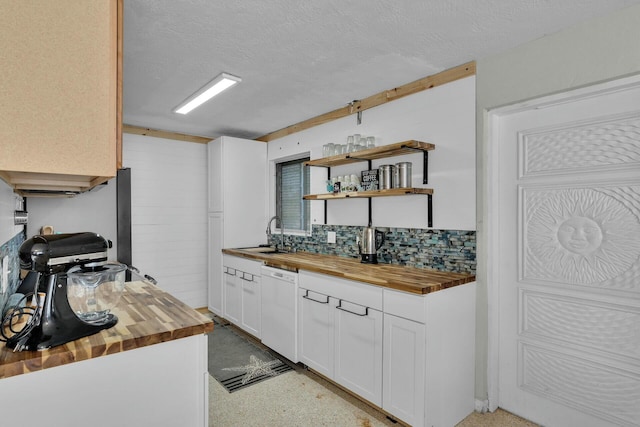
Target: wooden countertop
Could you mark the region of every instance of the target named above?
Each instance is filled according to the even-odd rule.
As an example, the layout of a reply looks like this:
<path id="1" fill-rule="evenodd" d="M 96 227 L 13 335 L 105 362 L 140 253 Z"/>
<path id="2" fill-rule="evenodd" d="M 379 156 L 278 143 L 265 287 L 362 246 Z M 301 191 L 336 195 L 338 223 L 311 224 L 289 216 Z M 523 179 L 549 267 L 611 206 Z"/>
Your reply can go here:
<path id="1" fill-rule="evenodd" d="M 120 319 L 114 327 L 84 338 L 42 351 L 32 351 L 14 352 L 0 342 L 0 379 L 107 355 L 209 332 L 213 330 L 213 321 L 199 313 L 174 297 L 155 286 L 145 282 L 127 282 L 121 299 L 112 312 Z"/>
<path id="2" fill-rule="evenodd" d="M 288 269 L 299 269 L 338 277 L 417 294 L 425 294 L 475 281 L 475 276 L 469 274 L 445 272 L 432 269 L 410 267 L 392 264 L 363 264 L 359 260 L 351 258 L 305 252 L 266 254 L 243 249 L 222 249 L 223 254 L 232 255 L 261 261 L 270 266 Z"/>

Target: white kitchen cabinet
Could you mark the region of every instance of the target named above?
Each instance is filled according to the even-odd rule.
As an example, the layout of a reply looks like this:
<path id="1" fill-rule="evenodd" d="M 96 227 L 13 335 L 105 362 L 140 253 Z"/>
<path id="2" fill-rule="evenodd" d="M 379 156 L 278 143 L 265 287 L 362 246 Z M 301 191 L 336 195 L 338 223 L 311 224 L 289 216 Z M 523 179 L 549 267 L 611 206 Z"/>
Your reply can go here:
<path id="1" fill-rule="evenodd" d="M 382 407 L 383 343 L 383 317 L 382 312 L 371 308 L 340 299 L 334 309 L 335 329 L 335 364 L 334 381 L 351 390 L 370 402 L 378 406 Z"/>
<path id="2" fill-rule="evenodd" d="M 260 274 L 261 262 L 228 255 L 222 255 L 223 272 L 222 285 L 223 291 L 222 296 L 224 301 L 222 317 L 257 338 L 261 338 L 261 301 Z"/>
<path id="3" fill-rule="evenodd" d="M 209 184 L 208 188 L 209 212 L 224 212 L 225 216 L 224 231 L 222 238 L 224 248 L 253 246 L 266 241 L 267 209 L 268 191 L 266 143 L 224 136 L 216 139 L 208 143 L 208 170 Z"/>
<path id="4" fill-rule="evenodd" d="M 356 282 L 301 270 L 299 274 L 299 349 L 300 361 L 309 367 L 378 406 L 382 406 L 382 374 L 383 336 L 382 289 Z"/>
<path id="5" fill-rule="evenodd" d="M 208 153 L 208 212 L 223 212 L 224 188 L 224 178 L 223 173 L 224 169 L 223 144 L 223 139 L 210 142 L 207 147 Z M 231 176 L 229 180 L 233 179 Z"/>
<path id="6" fill-rule="evenodd" d="M 241 322 L 240 326 L 242 329 L 258 338 L 261 338 L 261 278 L 253 274 L 243 272 L 243 274 L 237 277 L 241 283 Z"/>
<path id="7" fill-rule="evenodd" d="M 302 363 L 381 408 L 395 418 L 415 427 L 454 426 L 474 410 L 475 322 L 475 282 L 441 290 L 424 295 L 409 293 L 302 270 L 299 274 L 299 355 Z"/>
<path id="8" fill-rule="evenodd" d="M 417 322 L 389 314 L 384 314 L 384 329 L 383 400 L 382 408 L 412 426 L 424 426 L 425 396 L 425 325 Z M 420 298 L 418 295 L 412 298 Z"/>
<path id="9" fill-rule="evenodd" d="M 471 283 L 441 290 L 424 295 L 417 295 L 384 288 L 384 352 L 383 409 L 399 419 L 415 427 L 452 426 L 457 424 L 475 409 L 474 391 L 475 345 L 475 303 L 476 283 Z"/>
<path id="10" fill-rule="evenodd" d="M 300 362 L 323 375 L 329 378 L 333 378 L 334 374 L 334 313 L 332 307 L 336 300 L 323 294 L 300 288 L 299 292 L 298 327 L 298 353 Z"/>
<path id="11" fill-rule="evenodd" d="M 208 309 L 215 314 L 219 316 L 223 316 L 223 256 L 213 256 L 216 254 L 221 254 L 222 246 L 222 239 L 218 236 L 221 236 L 223 231 L 223 217 L 222 212 L 208 213 L 208 243 L 209 257 L 208 280 Z"/>
<path id="12" fill-rule="evenodd" d="M 224 306 L 223 304 L 224 310 L 223 317 L 229 321 L 237 325 L 241 324 L 242 308 L 242 290 L 240 281 L 237 270 L 230 267 L 224 266 L 224 280 L 223 284 Z"/>
<path id="13" fill-rule="evenodd" d="M 216 138 L 208 144 L 208 174 L 209 248 L 208 273 L 209 310 L 218 315 L 223 315 L 218 302 L 227 300 L 224 294 L 227 287 L 223 286 L 222 257 L 221 249 L 254 246 L 266 242 L 267 204 L 268 197 L 267 160 L 267 143 L 230 137 Z M 233 296 L 230 301 L 233 307 L 235 301 Z"/>
<path id="14" fill-rule="evenodd" d="M 149 426 L 192 426 L 205 427 L 209 425 L 209 375 L 207 371 L 207 334 L 201 334 L 168 341 L 81 361 L 0 379 L 2 392 L 2 426 L 55 426 L 76 427 Z M 33 396 L 36 390 L 43 398 L 38 400 L 38 410 L 34 410 L 33 400 L 24 396 Z M 69 402 L 68 396 L 73 396 L 73 403 Z"/>

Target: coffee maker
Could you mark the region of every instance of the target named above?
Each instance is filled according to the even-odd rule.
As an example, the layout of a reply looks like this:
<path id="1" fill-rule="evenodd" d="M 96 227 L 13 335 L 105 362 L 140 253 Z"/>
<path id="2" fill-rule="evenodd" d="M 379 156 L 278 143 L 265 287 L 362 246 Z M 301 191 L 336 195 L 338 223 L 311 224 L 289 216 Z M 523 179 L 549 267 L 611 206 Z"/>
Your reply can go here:
<path id="1" fill-rule="evenodd" d="M 31 304 L 17 310 L 6 316 L 2 323 L 2 334 L 7 342 L 7 346 L 15 351 L 30 350 L 43 350 L 94 334 L 115 325 L 118 320 L 116 316 L 110 313 L 103 315 L 99 322 L 86 321 L 81 318 L 79 312 L 71 307 L 68 294 L 68 274 L 71 269 L 79 268 L 99 271 L 107 262 L 107 251 L 111 246 L 111 242 L 97 234 L 89 232 L 69 234 L 37 235 L 25 241 L 21 246 L 19 252 L 21 270 L 29 270 L 30 282 L 34 284 L 32 291 L 25 298 L 32 297 Z M 14 327 L 17 318 L 25 325 L 19 329 Z"/>
<path id="2" fill-rule="evenodd" d="M 363 228 L 362 232 L 356 238 L 361 259 L 361 263 L 377 264 L 377 252 L 385 241 L 385 234 L 382 232 L 377 230 L 369 224 L 369 226 Z"/>

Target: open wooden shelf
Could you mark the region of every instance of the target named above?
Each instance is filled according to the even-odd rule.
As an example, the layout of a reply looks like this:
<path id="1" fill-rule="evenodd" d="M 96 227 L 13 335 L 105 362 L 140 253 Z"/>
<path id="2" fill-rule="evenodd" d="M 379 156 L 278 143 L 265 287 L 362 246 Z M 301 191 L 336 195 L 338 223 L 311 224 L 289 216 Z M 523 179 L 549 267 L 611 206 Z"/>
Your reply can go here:
<path id="1" fill-rule="evenodd" d="M 332 167 L 340 165 L 349 164 L 364 161 L 415 153 L 417 151 L 422 151 L 424 152 L 436 149 L 434 144 L 413 140 L 406 141 L 367 149 L 355 152 L 316 159 L 305 162 L 305 166 L 311 166 Z"/>
<path id="2" fill-rule="evenodd" d="M 306 161 L 305 166 L 327 167 L 329 177 L 331 173 L 331 167 L 367 161 L 369 171 L 372 166 L 372 160 L 382 159 L 402 155 L 418 153 L 422 153 L 423 161 L 423 184 L 428 184 L 428 151 L 436 149 L 434 144 L 413 140 L 410 140 L 372 148 L 355 152 Z M 433 227 L 432 212 L 432 201 L 433 189 L 427 188 L 398 188 L 379 190 L 333 193 L 303 195 L 303 200 L 324 200 L 325 218 L 325 225 L 327 216 L 327 200 L 363 198 L 368 199 L 368 218 L 370 224 L 372 217 L 372 198 L 409 195 L 427 195 L 427 203 L 428 227 Z"/>
<path id="3" fill-rule="evenodd" d="M 327 200 L 353 198 L 365 198 L 409 195 L 433 195 L 433 189 L 425 188 L 394 188 L 391 189 L 351 192 L 312 194 L 303 196 L 303 199 L 308 200 Z"/>

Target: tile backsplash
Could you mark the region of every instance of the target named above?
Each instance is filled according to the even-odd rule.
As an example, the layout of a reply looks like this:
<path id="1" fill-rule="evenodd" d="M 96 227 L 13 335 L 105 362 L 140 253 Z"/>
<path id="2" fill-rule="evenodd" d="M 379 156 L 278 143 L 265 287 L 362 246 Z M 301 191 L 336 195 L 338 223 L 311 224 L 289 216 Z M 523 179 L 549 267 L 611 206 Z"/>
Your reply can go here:
<path id="1" fill-rule="evenodd" d="M 431 268 L 443 271 L 476 274 L 476 231 L 446 230 L 382 227 L 375 228 L 385 233 L 385 241 L 378 253 L 378 263 L 385 263 L 403 265 L 421 268 Z M 355 226 L 325 225 L 314 225 L 311 236 L 285 235 L 285 247 L 315 253 L 327 254 L 355 258 L 359 258 L 356 237 L 363 227 Z M 327 234 L 330 230 L 336 232 L 336 244 L 327 243 Z M 274 233 L 271 238 L 270 244 L 280 244 L 280 234 Z"/>
<path id="2" fill-rule="evenodd" d="M 14 293 L 19 284 L 19 278 L 20 272 L 18 251 L 21 245 L 25 240 L 25 236 L 23 232 L 21 232 L 0 246 L 0 261 L 4 260 L 6 255 L 8 260 L 10 273 L 9 272 L 8 281 L 7 292 L 4 293 L 0 292 L 0 314 L 4 306 L 10 295 Z"/>

